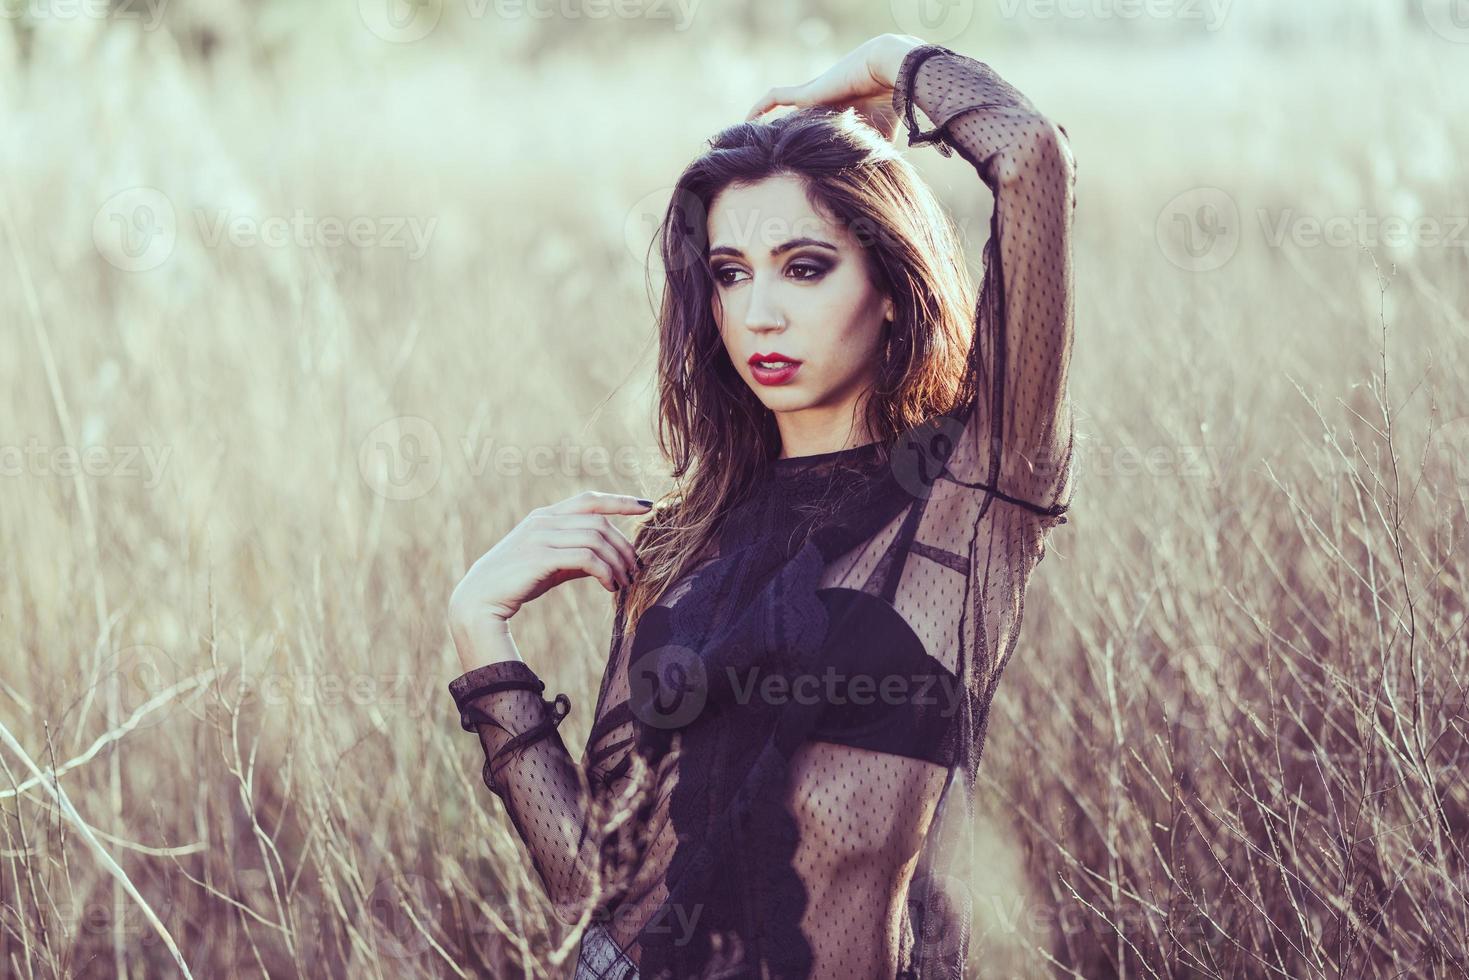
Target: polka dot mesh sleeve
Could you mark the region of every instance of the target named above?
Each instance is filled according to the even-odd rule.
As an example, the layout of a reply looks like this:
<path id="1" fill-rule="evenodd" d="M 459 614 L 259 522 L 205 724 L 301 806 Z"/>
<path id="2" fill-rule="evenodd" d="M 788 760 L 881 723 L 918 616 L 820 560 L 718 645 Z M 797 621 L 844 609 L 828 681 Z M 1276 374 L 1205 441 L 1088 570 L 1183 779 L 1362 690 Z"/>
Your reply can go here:
<path id="1" fill-rule="evenodd" d="M 1000 497 L 1045 513 L 1047 526 L 1063 523 L 1061 495 L 1069 490 L 1073 421 L 1067 393 L 1074 311 L 1070 239 L 1075 200 L 1075 163 L 1065 130 L 1036 111 L 1027 99 L 984 63 L 939 45 L 922 45 L 905 56 L 893 92 L 892 106 L 908 130 L 910 146 L 932 143 L 945 157 L 954 151 L 971 164 L 995 196 L 993 210 L 964 403 L 964 444 L 949 463 L 954 472 L 979 478 Z M 936 124 L 932 130 L 921 131 L 914 118 L 915 105 Z"/>
<path id="2" fill-rule="evenodd" d="M 939 45 L 922 45 L 906 54 L 895 82 L 892 104 L 913 146 L 931 144 L 945 157 L 955 152 L 972 166 L 994 197 L 968 369 L 956 410 L 936 419 L 923 448 L 944 459 L 941 474 L 909 517 L 917 525 L 906 550 L 929 560 L 909 563 L 894 592 L 894 606 L 917 630 L 938 661 L 959 676 L 966 695 L 958 716 L 961 793 L 944 795 L 910 887 L 907 906 L 916 938 L 910 959 L 914 976 L 966 976 L 975 877 L 985 864 L 975 845 L 977 779 L 991 705 L 1001 675 L 1019 640 L 1027 581 L 1043 556 L 1047 533 L 1066 521 L 1073 471 L 1073 419 L 1067 390 L 1074 315 L 1071 242 L 1076 168 L 1066 133 L 984 63 Z M 926 132 L 917 125 L 915 107 L 935 124 Z"/>
<path id="3" fill-rule="evenodd" d="M 630 765 L 631 717 L 626 702 L 599 698 L 598 713 L 580 765 L 571 755 L 557 729 L 572 707 L 564 693 L 551 700 L 543 699 L 544 683 L 526 662 L 510 661 L 478 667 L 454 679 L 449 686 L 463 730 L 478 733 L 485 758 L 481 780 L 500 800 L 521 839 L 559 920 L 573 925 L 616 895 L 617 885 L 602 874 L 609 864 L 601 853 L 608 837 L 595 832 L 611 814 L 602 812 L 601 804 L 611 803 L 607 788 L 626 779 Z M 623 595 L 619 593 L 605 685 L 617 675 L 623 623 Z"/>
<path id="4" fill-rule="evenodd" d="M 985 872 L 973 841 L 976 781 L 991 699 L 1019 635 L 1026 583 L 1070 502 L 1072 422 L 1067 390 L 1073 311 L 1070 239 L 1075 177 L 1067 136 L 986 65 L 938 45 L 923 45 L 904 57 L 892 97 L 911 143 L 961 154 L 995 195 L 966 378 L 953 410 L 894 443 L 771 461 L 724 517 L 707 551 L 625 634 L 621 599 L 587 748 L 578 765 L 556 732 L 568 705 L 543 699 L 544 685 L 524 663 L 488 664 L 450 683 L 464 730 L 478 733 L 485 753 L 484 783 L 502 800 L 558 913 L 567 923 L 595 904 L 597 921 L 586 931 L 575 976 L 671 980 L 697 976 L 807 978 L 967 976 L 974 876 Z M 750 695 L 747 682 L 763 669 L 789 689 L 834 668 L 851 684 L 805 702 Z M 900 696 L 857 700 L 857 682 L 865 677 Z M 723 973 L 706 969 L 733 950 L 737 964 Z M 926 132 L 916 126 L 915 108 L 936 124 Z"/>

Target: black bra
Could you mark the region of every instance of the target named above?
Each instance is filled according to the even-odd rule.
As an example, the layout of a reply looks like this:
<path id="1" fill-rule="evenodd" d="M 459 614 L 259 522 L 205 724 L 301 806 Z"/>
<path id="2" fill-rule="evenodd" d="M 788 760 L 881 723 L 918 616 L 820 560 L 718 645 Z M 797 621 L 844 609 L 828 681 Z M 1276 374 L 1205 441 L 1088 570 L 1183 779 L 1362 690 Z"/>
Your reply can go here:
<path id="1" fill-rule="evenodd" d="M 848 587 L 819 588 L 816 593 L 826 608 L 830 623 L 817 670 L 782 684 L 778 697 L 821 703 L 818 720 L 808 739 L 920 759 L 948 767 L 957 761 L 958 716 L 963 696 L 957 676 L 931 655 L 903 617 L 884 599 Z M 599 740 L 634 718 L 634 710 L 626 700 L 602 715 L 592 727 L 593 764 L 617 754 L 633 740 L 631 736 L 603 746 Z M 668 608 L 654 605 L 642 617 L 635 647 L 656 646 L 666 640 Z M 758 674 L 744 676 L 744 697 L 761 697 Z M 626 771 L 631 759 L 626 757 L 605 778 L 618 778 Z"/>
<path id="2" fill-rule="evenodd" d="M 928 653 L 906 620 L 885 600 L 851 588 L 824 588 L 816 591 L 829 613 L 830 625 L 822 656 L 823 671 L 828 668 L 835 681 L 818 685 L 824 704 L 812 739 L 920 759 L 948 767 L 957 760 L 958 718 L 964 696 L 956 675 Z"/>

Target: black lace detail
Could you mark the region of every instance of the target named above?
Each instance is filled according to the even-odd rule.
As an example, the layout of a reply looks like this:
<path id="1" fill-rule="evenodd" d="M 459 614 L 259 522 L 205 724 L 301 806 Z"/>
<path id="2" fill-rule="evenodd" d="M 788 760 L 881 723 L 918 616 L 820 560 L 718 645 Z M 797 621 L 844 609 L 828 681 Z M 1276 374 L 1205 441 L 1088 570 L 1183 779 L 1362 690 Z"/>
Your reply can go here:
<path id="1" fill-rule="evenodd" d="M 573 761 L 555 730 L 570 702 L 547 703 L 535 674 L 523 665 L 482 667 L 453 682 L 463 727 L 476 729 L 495 765 L 486 772 L 555 901 L 570 906 L 595 890 L 596 908 L 611 913 L 600 934 L 603 952 L 625 952 L 648 980 L 684 980 L 723 960 L 726 977 L 804 978 L 819 970 L 871 973 L 861 965 L 892 952 L 878 922 L 901 907 L 897 972 L 905 977 L 964 977 L 968 961 L 977 777 L 993 696 L 1020 633 L 1026 582 L 1044 553 L 1045 533 L 1067 519 L 1074 433 L 1066 387 L 1073 314 L 1069 246 L 1075 172 L 1065 135 L 987 65 L 935 44 L 913 48 L 900 67 L 892 100 L 913 144 L 959 154 L 996 195 L 970 354 L 954 407 L 893 442 L 773 461 L 751 477 L 692 570 L 624 632 L 622 595 L 585 756 Z M 750 700 L 733 681 L 749 668 L 789 681 L 841 656 L 832 639 L 858 664 L 903 662 L 955 683 L 952 724 L 922 713 L 921 746 L 902 712 L 823 712 L 822 702 Z M 901 894 L 895 876 L 858 892 L 851 908 L 831 898 L 843 848 L 915 869 Z M 929 819 L 918 844 L 901 816 L 921 806 Z M 866 631 L 845 618 L 857 607 L 875 610 Z M 915 105 L 936 125 L 927 132 L 917 126 Z"/>

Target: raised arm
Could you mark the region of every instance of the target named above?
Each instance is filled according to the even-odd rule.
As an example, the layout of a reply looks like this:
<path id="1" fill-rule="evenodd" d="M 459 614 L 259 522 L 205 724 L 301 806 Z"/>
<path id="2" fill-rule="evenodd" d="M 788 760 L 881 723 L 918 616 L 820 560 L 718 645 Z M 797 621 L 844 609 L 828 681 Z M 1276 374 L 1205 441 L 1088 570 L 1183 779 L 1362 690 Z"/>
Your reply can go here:
<path id="1" fill-rule="evenodd" d="M 939 45 L 920 44 L 903 55 L 893 84 L 892 106 L 912 145 L 931 143 L 945 156 L 955 151 L 973 166 L 995 197 L 965 394 L 960 401 L 964 449 L 955 453 L 955 476 L 972 486 L 975 480 L 999 491 L 997 495 L 1059 522 L 1069 497 L 1073 420 L 1067 387 L 1074 318 L 1072 254 L 1075 166 L 1066 131 L 1038 112 L 1028 100 L 984 63 Z M 922 132 L 913 114 L 916 106 L 936 125 Z"/>

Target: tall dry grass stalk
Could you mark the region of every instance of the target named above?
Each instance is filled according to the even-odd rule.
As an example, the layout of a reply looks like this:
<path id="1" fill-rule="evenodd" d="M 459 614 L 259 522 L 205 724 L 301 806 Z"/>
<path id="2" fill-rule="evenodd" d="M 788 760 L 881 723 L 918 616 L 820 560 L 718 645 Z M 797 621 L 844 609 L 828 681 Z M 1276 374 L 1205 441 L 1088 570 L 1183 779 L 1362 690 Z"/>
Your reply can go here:
<path id="1" fill-rule="evenodd" d="M 758 59 L 717 35 L 645 31 L 616 72 L 593 35 L 566 35 L 528 64 L 486 32 L 456 46 L 383 46 L 324 19 L 311 31 L 282 31 L 270 5 L 194 7 L 178 32 L 115 25 L 0 23 L 0 325 L 0 642 L 0 974 L 34 977 L 193 976 L 564 976 L 576 949 L 480 776 L 479 745 L 457 726 L 445 684 L 458 672 L 442 614 L 457 576 L 530 508 L 589 488 L 654 495 L 665 477 L 653 460 L 651 324 L 641 260 L 659 195 L 691 152 L 782 75 L 807 77 L 827 53 L 774 42 Z M 1077 505 L 1030 586 L 1023 634 L 988 730 L 984 866 L 973 868 L 974 962 L 984 976 L 1464 976 L 1466 969 L 1465 518 L 1469 492 L 1464 243 L 1314 244 L 1301 218 L 1464 216 L 1464 46 L 1418 31 L 1358 45 L 1257 45 L 1254 33 L 1188 45 L 1046 44 L 997 48 L 978 34 L 951 43 L 993 63 L 1069 131 L 1078 161 L 1078 328 L 1073 379 L 1082 443 Z M 561 731 L 575 751 L 585 738 L 612 619 L 591 584 L 554 590 L 516 620 L 519 648 L 574 709 Z M 952 206 L 977 263 L 990 204 L 967 164 L 912 151 Z M 262 243 L 263 222 L 302 214 L 314 238 Z M 365 221 L 366 242 L 333 245 L 322 236 L 322 219 Z M 162 258 L 152 249 L 168 211 L 175 223 Z M 212 9 L 244 35 L 211 30 Z"/>

